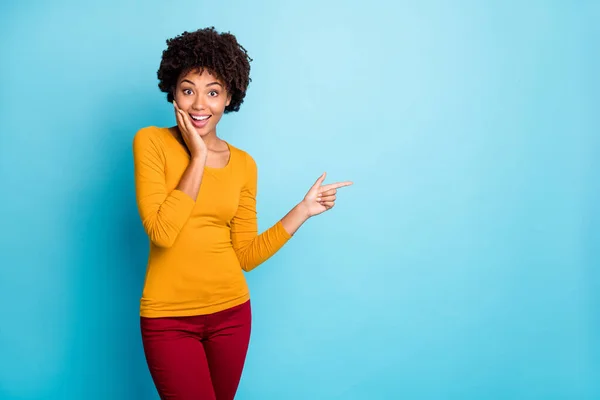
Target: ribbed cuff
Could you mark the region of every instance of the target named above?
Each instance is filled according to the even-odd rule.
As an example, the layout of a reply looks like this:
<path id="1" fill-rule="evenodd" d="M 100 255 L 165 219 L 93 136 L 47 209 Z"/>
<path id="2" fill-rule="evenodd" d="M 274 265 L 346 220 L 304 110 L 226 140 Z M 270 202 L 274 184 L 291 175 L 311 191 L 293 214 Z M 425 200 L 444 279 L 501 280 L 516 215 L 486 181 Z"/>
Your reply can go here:
<path id="1" fill-rule="evenodd" d="M 276 223 L 274 229 L 275 227 L 276 234 L 278 239 L 283 238 L 282 242 L 285 242 L 291 239 L 292 235 L 291 235 L 287 232 L 283 226 L 281 220 Z"/>

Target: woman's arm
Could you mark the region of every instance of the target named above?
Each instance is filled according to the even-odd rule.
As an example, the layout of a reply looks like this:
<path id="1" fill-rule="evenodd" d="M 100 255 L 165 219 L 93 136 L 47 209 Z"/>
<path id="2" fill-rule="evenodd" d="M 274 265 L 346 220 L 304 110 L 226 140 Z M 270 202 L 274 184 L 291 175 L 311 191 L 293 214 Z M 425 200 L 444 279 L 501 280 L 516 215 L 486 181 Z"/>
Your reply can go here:
<path id="1" fill-rule="evenodd" d="M 305 204 L 301 202 L 290 210 L 281 220 L 282 225 L 286 231 L 292 237 L 296 232 L 310 217 L 308 209 Z"/>
<path id="2" fill-rule="evenodd" d="M 258 230 L 256 204 L 257 184 L 257 167 L 255 161 L 250 155 L 246 154 L 245 166 L 246 178 L 240 194 L 239 204 L 236 213 L 231 221 L 231 232 L 232 244 L 241 266 L 243 270 L 250 271 L 268 259 L 278 251 L 291 237 L 291 236 L 284 228 L 280 221 L 263 232 L 259 235 Z"/>
<path id="3" fill-rule="evenodd" d="M 259 235 L 257 228 L 256 207 L 257 171 L 255 161 L 247 155 L 246 170 L 249 176 L 241 194 L 238 209 L 231 223 L 231 232 L 233 246 L 242 267 L 245 271 L 250 271 L 274 255 L 292 236 L 306 220 L 312 216 L 319 214 L 333 207 L 335 196 L 335 192 L 338 187 L 350 185 L 352 182 L 346 182 L 321 186 L 321 184 L 325 178 L 325 173 L 321 176 L 309 191 L 303 200 L 274 225 Z"/>
<path id="4" fill-rule="evenodd" d="M 174 102 L 174 109 L 179 129 L 190 154 L 190 160 L 176 188 L 168 193 L 166 188 L 165 175 L 164 143 L 152 128 L 146 128 L 139 131 L 136 135 L 133 142 L 134 168 L 137 205 L 144 228 L 151 241 L 157 246 L 166 248 L 171 247 L 191 214 L 199 193 L 208 152 L 203 140 L 197 134 L 188 116 L 179 109 Z"/>
<path id="5" fill-rule="evenodd" d="M 136 133 L 133 143 L 134 174 L 137 206 L 145 230 L 151 242 L 160 247 L 171 247 L 191 214 L 195 203 L 195 197 L 178 188 L 168 192 L 165 179 L 165 159 L 163 141 L 154 128 L 144 128 Z M 181 178 L 188 181 L 199 176 L 193 176 L 197 167 L 189 166 L 185 173 L 186 179 Z M 189 189 L 184 181 L 184 189 Z"/>
<path id="6" fill-rule="evenodd" d="M 177 189 L 187 194 L 190 198 L 197 199 L 203 176 L 204 169 L 206 161 L 206 158 L 196 158 L 192 157 L 190 161 L 179 182 Z"/>

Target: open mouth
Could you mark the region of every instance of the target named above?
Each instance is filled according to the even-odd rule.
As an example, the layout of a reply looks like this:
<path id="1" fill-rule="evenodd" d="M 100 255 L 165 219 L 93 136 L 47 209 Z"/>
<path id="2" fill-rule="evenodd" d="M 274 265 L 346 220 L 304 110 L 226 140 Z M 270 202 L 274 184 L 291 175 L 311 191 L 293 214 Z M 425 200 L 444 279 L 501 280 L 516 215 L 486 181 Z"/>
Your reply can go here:
<path id="1" fill-rule="evenodd" d="M 201 129 L 207 126 L 208 124 L 208 120 L 210 119 L 211 115 L 194 115 L 190 114 L 192 126 L 193 124 L 196 128 Z"/>
<path id="2" fill-rule="evenodd" d="M 198 121 L 204 121 L 211 117 L 210 116 L 210 115 L 197 116 L 195 115 L 190 115 L 193 120 Z"/>

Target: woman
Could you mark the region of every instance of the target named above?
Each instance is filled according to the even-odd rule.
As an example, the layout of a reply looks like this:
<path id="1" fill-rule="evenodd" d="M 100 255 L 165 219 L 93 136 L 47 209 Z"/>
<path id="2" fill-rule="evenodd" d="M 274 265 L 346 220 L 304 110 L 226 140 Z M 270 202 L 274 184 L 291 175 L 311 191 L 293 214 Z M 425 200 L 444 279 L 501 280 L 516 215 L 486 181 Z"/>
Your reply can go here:
<path id="1" fill-rule="evenodd" d="M 242 270 L 250 271 L 275 254 L 294 234 L 307 219 L 333 208 L 337 189 L 352 182 L 323 185 L 325 174 L 318 178 L 301 202 L 272 227 L 258 235 L 256 212 L 257 166 L 250 154 L 217 137 L 216 127 L 223 114 L 239 111 L 250 80 L 250 57 L 233 35 L 209 28 L 185 33 L 168 40 L 158 72 L 159 87 L 173 104 L 177 125 L 169 128 L 150 126 L 137 131 L 133 144 L 137 204 L 143 226 L 150 239 L 150 251 L 140 309 L 143 345 L 150 373 L 162 399 L 233 399 L 241 376 L 250 337 L 251 312 L 248 288 Z"/>

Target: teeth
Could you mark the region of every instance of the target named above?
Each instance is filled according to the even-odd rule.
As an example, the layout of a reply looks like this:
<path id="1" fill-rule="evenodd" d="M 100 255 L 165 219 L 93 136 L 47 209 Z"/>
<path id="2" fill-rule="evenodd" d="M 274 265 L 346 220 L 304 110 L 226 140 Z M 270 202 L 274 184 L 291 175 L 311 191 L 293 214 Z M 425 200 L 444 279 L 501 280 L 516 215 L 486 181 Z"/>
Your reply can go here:
<path id="1" fill-rule="evenodd" d="M 209 118 L 209 116 L 197 116 L 191 115 L 192 119 L 200 121 L 205 120 Z"/>

